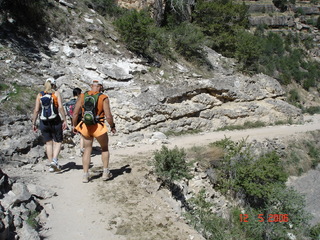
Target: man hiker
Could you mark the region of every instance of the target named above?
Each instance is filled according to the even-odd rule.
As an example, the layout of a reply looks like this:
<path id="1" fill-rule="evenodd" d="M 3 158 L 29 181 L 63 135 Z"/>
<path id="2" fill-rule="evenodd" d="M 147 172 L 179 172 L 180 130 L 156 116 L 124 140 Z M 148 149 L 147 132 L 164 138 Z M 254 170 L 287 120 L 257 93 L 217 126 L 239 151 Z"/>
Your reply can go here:
<path id="1" fill-rule="evenodd" d="M 86 183 L 90 181 L 89 170 L 89 164 L 90 166 L 92 148 L 94 137 L 97 140 L 101 147 L 102 152 L 101 157 L 103 165 L 103 169 L 102 180 L 106 180 L 111 179 L 112 175 L 109 169 L 109 157 L 110 155 L 108 145 L 108 129 L 105 123 L 105 119 L 110 127 L 112 133 L 116 133 L 116 130 L 112 114 L 111 113 L 108 95 L 102 94 L 103 88 L 102 82 L 99 80 L 93 80 L 91 83 L 91 90 L 81 94 L 77 101 L 74 111 L 73 118 L 73 133 L 80 132 L 83 138 L 84 144 L 84 152 L 82 157 L 83 171 L 84 172 L 82 182 Z M 77 125 L 80 109 L 82 109 L 82 120 Z"/>
<path id="2" fill-rule="evenodd" d="M 73 98 L 65 104 L 65 108 L 66 112 L 69 117 L 71 121 L 71 127 L 72 125 L 72 121 L 75 105 L 77 101 L 78 98 L 82 92 L 83 91 L 79 88 L 77 87 L 73 89 Z M 80 138 L 80 156 L 82 156 L 84 150 L 83 143 L 83 139 L 81 135 Z M 80 122 L 82 117 L 81 116 L 81 112 L 80 110 L 78 120 L 76 126 Z"/>
<path id="3" fill-rule="evenodd" d="M 49 171 L 52 172 L 61 170 L 58 161 L 58 156 L 60 152 L 63 139 L 63 132 L 67 127 L 66 116 L 62 102 L 62 98 L 59 92 L 56 90 L 57 88 L 55 79 L 51 78 L 46 80 L 44 87 L 45 89 L 38 94 L 36 99 L 35 106 L 33 114 L 32 122 L 33 126 L 33 131 L 37 131 L 38 127 L 37 122 L 38 114 L 40 119 L 40 123 L 39 127 L 46 145 L 46 152 L 50 165 Z"/>

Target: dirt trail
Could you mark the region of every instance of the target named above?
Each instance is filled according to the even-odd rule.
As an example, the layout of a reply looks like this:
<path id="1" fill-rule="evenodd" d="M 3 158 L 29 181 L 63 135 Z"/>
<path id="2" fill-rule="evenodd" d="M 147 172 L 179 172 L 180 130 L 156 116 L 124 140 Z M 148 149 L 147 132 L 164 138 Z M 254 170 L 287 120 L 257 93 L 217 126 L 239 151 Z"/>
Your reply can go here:
<path id="1" fill-rule="evenodd" d="M 142 240 L 150 239 L 155 240 L 159 239 L 196 240 L 204 239 L 182 220 L 178 212 L 174 207 L 176 203 L 169 202 L 167 197 L 168 193 L 164 190 L 157 192 L 158 186 L 152 175 L 148 175 L 150 168 L 148 162 L 154 150 L 160 149 L 161 145 L 137 144 L 135 146 L 115 149 L 111 149 L 111 158 L 110 165 L 114 178 L 104 183 L 100 178 L 101 170 L 101 156 L 97 155 L 92 158 L 92 167 L 93 179 L 87 185 L 81 182 L 82 173 L 80 156 L 60 161 L 65 167 L 65 171 L 59 174 L 42 173 L 38 175 L 40 184 L 56 191 L 57 196 L 43 201 L 49 216 L 43 235 L 50 240 L 80 240 L 84 239 L 107 240 L 137 239 Z M 177 146 L 187 148 L 194 146 L 201 146 L 228 136 L 235 140 L 246 138 L 259 140 L 266 138 L 283 137 L 304 132 L 320 129 L 320 115 L 306 117 L 305 125 L 286 125 L 236 131 L 211 132 L 197 135 L 176 137 L 169 139 L 168 147 Z M 110 136 L 111 145 L 119 140 L 119 136 Z"/>

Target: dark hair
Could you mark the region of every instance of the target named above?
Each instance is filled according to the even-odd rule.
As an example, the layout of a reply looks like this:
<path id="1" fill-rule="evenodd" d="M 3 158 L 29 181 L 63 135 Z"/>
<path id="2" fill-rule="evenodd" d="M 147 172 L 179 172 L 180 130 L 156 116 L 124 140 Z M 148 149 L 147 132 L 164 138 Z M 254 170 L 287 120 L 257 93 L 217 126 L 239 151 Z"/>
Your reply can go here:
<path id="1" fill-rule="evenodd" d="M 73 91 L 73 96 L 75 97 L 80 95 L 82 91 L 80 88 L 74 88 Z"/>

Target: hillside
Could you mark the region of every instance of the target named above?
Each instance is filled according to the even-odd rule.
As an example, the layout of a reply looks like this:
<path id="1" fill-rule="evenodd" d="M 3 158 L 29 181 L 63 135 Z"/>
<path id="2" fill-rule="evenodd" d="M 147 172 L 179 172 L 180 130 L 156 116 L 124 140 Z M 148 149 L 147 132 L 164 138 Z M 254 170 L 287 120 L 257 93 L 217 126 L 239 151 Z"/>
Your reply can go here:
<path id="1" fill-rule="evenodd" d="M 290 183 L 302 192 L 308 187 L 300 185 L 304 180 L 299 176 L 318 166 L 317 138 L 318 116 L 306 115 L 311 106 L 316 112 L 320 102 L 318 88 L 319 75 L 312 87 L 305 89 L 303 82 L 291 81 L 285 84 L 276 77 L 262 73 L 256 74 L 239 70 L 241 64 L 234 58 L 227 57 L 209 47 L 204 48 L 203 61 L 186 58 L 181 52 L 173 51 L 171 56 L 157 53 L 151 57 L 128 50 L 126 43 L 114 23 L 116 17 L 102 14 L 98 1 L 82 1 L 48 0 L 41 3 L 30 19 L 24 19 L 21 13 L 29 11 L 33 8 L 19 9 L 18 15 L 5 14 L 1 10 L 0 29 L 0 121 L 1 205 L 0 238 L 9 232 L 8 224 L 12 224 L 10 232 L 22 236 L 33 235 L 34 239 L 38 239 L 38 234 L 24 223 L 32 220 L 28 212 L 41 213 L 36 219 L 41 225 L 33 227 L 49 239 L 86 239 L 93 236 L 97 239 L 140 239 L 203 239 L 200 233 L 196 232 L 181 214 L 186 209 L 183 201 L 162 185 L 150 164 L 152 153 L 163 145 L 191 148 L 197 145 L 206 145 L 228 135 L 237 141 L 249 135 L 256 152 L 261 153 L 263 149 L 274 150 L 284 158 L 287 173 L 294 175 Z M 64 170 L 61 174 L 49 175 L 41 135 L 32 131 L 30 121 L 36 94 L 41 90 L 46 78 L 54 78 L 65 102 L 72 97 L 72 90 L 75 86 L 87 91 L 91 79 L 101 79 L 110 100 L 118 132 L 116 136 L 111 136 L 112 159 L 111 164 L 116 177 L 104 185 L 99 180 L 101 171 L 99 150 L 96 146 L 91 170 L 94 175 L 94 180 L 84 187 L 79 178 L 81 170 L 78 143 L 78 137 L 71 137 L 70 129 L 64 132 L 65 136 L 61 158 Z M 307 5 L 303 11 L 291 8 L 282 13 L 269 2 L 249 2 L 251 31 L 255 31 L 260 23 L 269 24 L 268 32 L 291 32 L 301 35 L 301 39 L 313 38 L 314 46 L 308 50 L 307 60 L 319 61 L 319 34 L 315 24 L 307 19 L 319 17 L 317 4 Z M 212 187 L 207 171 L 194 166 L 195 177 L 187 183 L 177 183 L 180 188 L 193 187 L 186 195 L 188 199 L 203 186 L 210 188 L 209 194 L 217 206 L 213 211 L 221 219 L 229 214 L 229 210 L 240 202 L 227 201 L 221 193 Z M 311 223 L 317 225 L 318 205 L 312 192 L 307 192 L 307 210 L 316 216 Z M 231 131 L 227 129 L 255 127 L 264 127 L 258 130 Z M 12 199 L 12 191 L 24 199 Z M 241 233 L 238 239 L 244 239 L 245 235 Z M 298 67 L 301 71 L 307 72 L 306 68 Z M 70 232 L 64 232 L 66 225 Z M 303 1 L 295 6 L 304 5 Z"/>

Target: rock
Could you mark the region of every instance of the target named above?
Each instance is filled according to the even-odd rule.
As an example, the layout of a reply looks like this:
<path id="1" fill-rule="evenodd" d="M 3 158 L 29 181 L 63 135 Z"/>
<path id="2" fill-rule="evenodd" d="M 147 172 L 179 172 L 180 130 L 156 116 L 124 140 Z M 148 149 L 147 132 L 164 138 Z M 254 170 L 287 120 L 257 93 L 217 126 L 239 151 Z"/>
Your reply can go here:
<path id="1" fill-rule="evenodd" d="M 152 135 L 151 139 L 154 140 L 162 140 L 167 139 L 167 137 L 164 133 L 160 132 L 154 132 Z"/>
<path id="2" fill-rule="evenodd" d="M 291 16 L 284 16 L 278 15 L 280 16 L 253 16 L 249 17 L 250 26 L 251 25 L 256 26 L 261 25 L 265 25 L 271 27 L 293 27 L 294 25 L 294 18 Z"/>
<path id="3" fill-rule="evenodd" d="M 65 55 L 69 58 L 71 58 L 75 57 L 75 53 L 74 52 L 70 47 L 65 45 L 62 50 Z"/>
<path id="4" fill-rule="evenodd" d="M 48 218 L 48 216 L 49 216 L 45 210 L 44 208 L 36 218 L 36 221 L 42 224 L 45 224 L 47 222 Z"/>
<path id="5" fill-rule="evenodd" d="M 101 72 L 105 74 L 107 76 L 113 79 L 124 81 L 127 81 L 133 78 L 133 75 L 129 74 L 125 69 L 119 66 L 115 65 L 108 65 L 101 68 Z"/>
<path id="6" fill-rule="evenodd" d="M 20 237 L 20 239 L 29 240 L 40 240 L 40 237 L 36 230 L 33 229 L 28 223 L 24 222 L 23 225 L 23 227 L 17 231 L 17 232 Z"/>
<path id="7" fill-rule="evenodd" d="M 50 189 L 45 188 L 38 185 L 32 184 L 28 184 L 27 187 L 30 193 L 38 198 L 45 199 L 50 198 L 56 195 L 56 193 Z"/>

